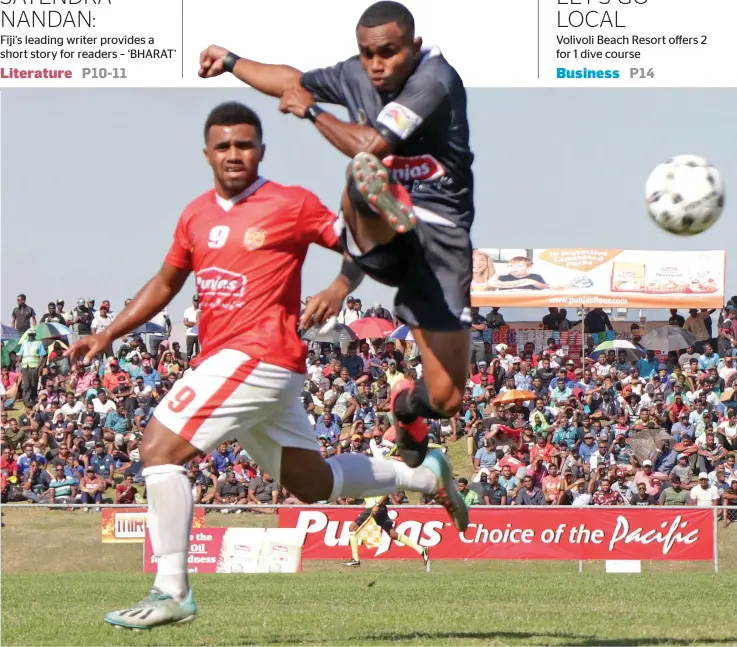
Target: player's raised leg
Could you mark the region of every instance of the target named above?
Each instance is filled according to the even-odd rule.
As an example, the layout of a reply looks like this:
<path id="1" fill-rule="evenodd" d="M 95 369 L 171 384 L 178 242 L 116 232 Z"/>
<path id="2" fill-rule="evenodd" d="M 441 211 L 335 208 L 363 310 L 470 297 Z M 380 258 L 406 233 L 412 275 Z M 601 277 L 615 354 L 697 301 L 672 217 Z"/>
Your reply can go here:
<path id="1" fill-rule="evenodd" d="M 348 185 L 343 195 L 341 206 L 345 224 L 344 245 L 361 270 L 380 282 L 401 287 L 397 297 L 398 314 L 410 324 L 427 369 L 424 378 L 415 383 L 403 379 L 392 388 L 392 411 L 397 419 L 399 455 L 413 468 L 421 464 L 427 452 L 427 426 L 424 419 L 452 417 L 460 406 L 466 379 L 467 360 L 470 350 L 470 336 L 467 322 L 470 280 L 470 242 L 467 232 L 456 227 L 434 228 L 423 222 L 416 222 L 410 196 L 403 187 L 392 183 L 390 173 L 377 158 L 362 152 L 350 167 Z M 413 213 L 411 220 L 401 221 L 404 213 Z M 447 243 L 447 254 L 441 250 Z"/>
<path id="2" fill-rule="evenodd" d="M 278 475 L 279 482 L 303 502 L 310 503 L 327 500 L 332 501 L 342 497 L 360 499 L 391 494 L 399 489 L 431 495 L 445 507 L 458 530 L 465 530 L 468 524 L 468 510 L 454 487 L 452 470 L 449 462 L 443 453 L 437 450 L 429 452 L 421 465 L 414 469 L 401 462 L 351 453 L 336 455 L 327 460 L 323 459 L 319 452 L 313 429 L 297 398 L 303 383 L 303 377 L 295 374 L 289 387 L 285 387 L 284 397 L 278 409 L 274 409 L 265 422 L 254 427 L 246 434 L 237 436 L 251 457 L 271 474 Z"/>

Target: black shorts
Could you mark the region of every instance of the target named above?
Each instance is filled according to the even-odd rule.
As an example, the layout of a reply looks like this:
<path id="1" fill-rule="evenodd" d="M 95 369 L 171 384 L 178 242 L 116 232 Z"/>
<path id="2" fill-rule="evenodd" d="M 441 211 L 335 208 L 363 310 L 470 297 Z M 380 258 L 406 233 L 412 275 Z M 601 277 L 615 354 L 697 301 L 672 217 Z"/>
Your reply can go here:
<path id="1" fill-rule="evenodd" d="M 374 520 L 378 526 L 388 533 L 394 528 L 393 521 L 389 518 L 386 509 L 380 511 L 375 515 Z M 371 515 L 371 510 L 367 509 L 358 516 L 355 521 L 358 527 L 361 527 Z"/>
<path id="2" fill-rule="evenodd" d="M 443 332 L 469 329 L 470 325 L 470 288 L 472 277 L 472 246 L 469 232 L 463 228 L 443 226 L 418 220 L 414 229 L 409 233 L 397 235 L 387 244 L 379 245 L 362 255 L 351 255 L 356 264 L 371 278 L 386 285 L 398 288 L 395 300 L 394 314 L 411 327 L 417 327 L 425 330 Z M 346 228 L 342 235 L 343 248 L 348 249 L 346 242 Z"/>

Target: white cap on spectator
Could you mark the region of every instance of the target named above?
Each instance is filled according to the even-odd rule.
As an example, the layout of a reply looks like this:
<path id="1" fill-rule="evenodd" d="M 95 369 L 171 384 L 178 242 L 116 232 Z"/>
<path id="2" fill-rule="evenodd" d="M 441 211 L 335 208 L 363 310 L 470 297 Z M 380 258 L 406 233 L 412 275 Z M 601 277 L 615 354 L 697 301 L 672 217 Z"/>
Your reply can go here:
<path id="1" fill-rule="evenodd" d="M 499 352 L 506 351 L 508 347 L 506 344 L 500 343 L 495 348 L 496 351 Z"/>
<path id="2" fill-rule="evenodd" d="M 704 472 L 701 472 L 699 475 L 699 480 L 708 480 L 708 473 Z"/>
<path id="3" fill-rule="evenodd" d="M 345 382 L 340 378 L 336 378 L 333 382 L 333 386 L 345 387 Z"/>
<path id="4" fill-rule="evenodd" d="M 643 467 L 650 466 L 652 467 L 653 465 L 652 461 L 648 460 L 646 460 L 642 462 Z"/>

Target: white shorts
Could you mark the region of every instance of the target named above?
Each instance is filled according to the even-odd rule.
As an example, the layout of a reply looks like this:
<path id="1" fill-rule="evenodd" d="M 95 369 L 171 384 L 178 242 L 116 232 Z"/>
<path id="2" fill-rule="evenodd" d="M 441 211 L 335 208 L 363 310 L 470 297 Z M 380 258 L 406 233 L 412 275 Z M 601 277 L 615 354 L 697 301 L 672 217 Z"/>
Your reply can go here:
<path id="1" fill-rule="evenodd" d="M 189 371 L 177 382 L 156 408 L 154 415 L 163 425 L 203 452 L 210 452 L 223 442 L 236 438 L 248 453 L 263 469 L 279 479 L 281 475 L 281 455 L 283 446 L 319 451 L 314 429 L 310 423 L 299 396 L 303 390 L 304 376 L 279 367 L 261 362 L 240 351 L 225 349 L 208 358 L 194 371 Z"/>

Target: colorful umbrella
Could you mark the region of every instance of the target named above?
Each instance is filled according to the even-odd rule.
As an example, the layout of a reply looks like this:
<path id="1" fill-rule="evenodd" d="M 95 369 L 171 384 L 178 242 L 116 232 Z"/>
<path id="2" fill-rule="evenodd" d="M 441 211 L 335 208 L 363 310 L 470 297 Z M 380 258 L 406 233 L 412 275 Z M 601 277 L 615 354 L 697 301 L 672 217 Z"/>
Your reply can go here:
<path id="1" fill-rule="evenodd" d="M 166 330 L 163 326 L 150 321 L 139 326 L 133 330 L 130 334 L 165 334 Z"/>
<path id="2" fill-rule="evenodd" d="M 14 339 L 18 339 L 20 336 L 20 334 L 16 328 L 2 324 L 2 332 L 1 341 L 5 342 Z"/>
<path id="3" fill-rule="evenodd" d="M 537 399 L 537 395 L 533 392 L 525 390 L 512 389 L 496 397 L 493 401 L 494 404 L 503 404 L 501 405 L 513 404 Z"/>
<path id="4" fill-rule="evenodd" d="M 656 350 L 662 352 L 676 351 L 694 346 L 698 340 L 691 333 L 678 326 L 662 326 L 653 329 L 644 336 L 640 341 L 640 345 L 650 350 Z"/>
<path id="5" fill-rule="evenodd" d="M 395 329 L 389 336 L 390 339 L 394 339 L 406 341 L 414 341 L 414 338 L 410 329 L 408 325 L 402 325 Z"/>
<path id="6" fill-rule="evenodd" d="M 348 326 L 355 332 L 359 339 L 384 339 L 394 331 L 394 324 L 382 318 L 370 317 L 358 319 Z"/>
<path id="7" fill-rule="evenodd" d="M 599 352 L 611 350 L 629 350 L 638 353 L 642 356 L 642 352 L 633 344 L 626 340 L 608 340 L 595 347 L 594 352 Z"/>
<path id="8" fill-rule="evenodd" d="M 58 323 L 40 323 L 33 327 L 36 332 L 36 340 L 40 340 L 64 337 L 74 334 L 72 330 L 66 326 Z M 21 338 L 21 343 L 27 341 L 29 331 L 26 331 Z"/>

